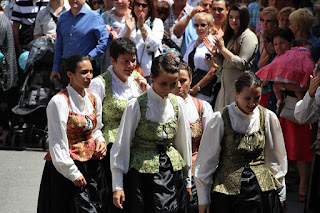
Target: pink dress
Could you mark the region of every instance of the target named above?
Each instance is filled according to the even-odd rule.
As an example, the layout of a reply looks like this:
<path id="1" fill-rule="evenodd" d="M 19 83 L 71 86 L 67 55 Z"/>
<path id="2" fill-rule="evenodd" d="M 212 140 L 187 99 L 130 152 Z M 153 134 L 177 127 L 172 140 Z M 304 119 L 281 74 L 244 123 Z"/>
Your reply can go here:
<path id="1" fill-rule="evenodd" d="M 311 53 L 304 47 L 294 47 L 288 50 L 283 54 L 277 57 L 269 64 L 260 69 L 256 74 L 259 77 L 263 80 L 274 81 L 278 81 L 286 83 L 291 83 L 300 84 L 300 86 L 309 86 L 309 76 L 313 74 L 314 67 L 314 63 L 311 57 Z"/>

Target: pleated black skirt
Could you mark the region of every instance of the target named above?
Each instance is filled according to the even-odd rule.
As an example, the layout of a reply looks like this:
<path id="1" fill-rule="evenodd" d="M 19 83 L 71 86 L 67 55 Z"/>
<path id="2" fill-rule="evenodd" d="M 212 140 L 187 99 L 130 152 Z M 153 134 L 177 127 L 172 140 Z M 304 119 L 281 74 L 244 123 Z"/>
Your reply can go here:
<path id="1" fill-rule="evenodd" d="M 305 208 L 304 212 L 307 213 L 319 213 L 320 211 L 320 203 L 319 205 L 320 197 L 320 157 L 318 154 L 314 154 L 313 162 L 312 162 L 310 178 L 308 189 L 307 196 L 305 203 Z"/>
<path id="2" fill-rule="evenodd" d="M 105 179 L 105 173 L 101 161 L 92 159 L 85 162 L 74 161 L 76 165 L 87 181 L 87 187 L 76 187 L 73 182 L 66 178 L 58 172 L 51 161 L 46 161 L 42 177 L 39 194 L 37 212 L 40 213 L 102 213 L 106 213 L 105 202 L 107 193 Z"/>
<path id="3" fill-rule="evenodd" d="M 228 195 L 216 192 L 211 194 L 211 202 L 210 211 L 216 213 L 282 213 L 282 209 L 278 194 L 276 190 L 274 190 L 263 192 L 261 190 L 256 177 L 253 172 L 250 168 L 245 168 L 242 173 L 240 195 Z"/>
<path id="4" fill-rule="evenodd" d="M 187 212 L 189 196 L 186 190 L 186 184 L 184 175 L 182 170 L 174 172 L 169 157 L 163 153 L 159 157 L 160 164 L 159 167 L 159 172 L 155 174 L 144 173 L 140 173 L 135 169 L 130 169 L 125 179 L 125 194 L 126 198 L 125 205 L 126 212 L 133 213 L 183 213 Z"/>

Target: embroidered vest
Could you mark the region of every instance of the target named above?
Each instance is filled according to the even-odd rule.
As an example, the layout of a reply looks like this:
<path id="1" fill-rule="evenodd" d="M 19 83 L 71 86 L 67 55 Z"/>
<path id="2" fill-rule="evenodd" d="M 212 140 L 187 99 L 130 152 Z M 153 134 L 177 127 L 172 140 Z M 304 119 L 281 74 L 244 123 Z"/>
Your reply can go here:
<path id="1" fill-rule="evenodd" d="M 89 91 L 87 91 L 90 100 L 93 106 L 93 112 L 88 116 L 81 114 L 76 113 L 69 111 L 68 119 L 66 127 L 67 127 L 67 136 L 68 140 L 70 157 L 74 160 L 83 161 L 81 162 L 90 160 L 93 156 L 95 149 L 95 144 L 94 140 L 92 136 L 92 132 L 95 128 L 97 124 L 96 114 L 95 109 L 95 98 L 93 94 Z M 64 96 L 69 106 L 70 105 L 69 101 L 69 97 L 67 89 L 65 89 L 56 95 L 60 95 Z M 87 119 L 91 120 L 93 125 L 90 130 L 85 130 Z M 52 160 L 49 151 L 45 157 L 45 160 Z"/>
<path id="2" fill-rule="evenodd" d="M 130 154 L 130 164 L 129 168 L 133 168 L 142 173 L 155 173 L 159 172 L 159 158 L 158 145 L 165 147 L 165 152 L 168 156 L 171 162 L 174 171 L 179 171 L 186 165 L 180 153 L 171 145 L 178 130 L 178 105 L 177 98 L 174 94 L 169 94 L 168 98 L 173 106 L 175 113 L 174 118 L 170 121 L 166 123 L 159 123 L 150 121 L 146 119 L 147 105 L 147 93 L 145 93 L 138 97 L 139 106 L 140 104 L 141 117 L 133 139 Z M 162 135 L 163 131 L 166 133 L 167 137 L 164 139 Z"/>
<path id="3" fill-rule="evenodd" d="M 111 73 L 108 71 L 98 76 L 101 78 L 105 85 L 105 93 L 106 95 L 102 103 L 102 121 L 104 125 L 103 129 L 102 127 L 102 132 L 107 144 L 112 143 L 114 142 L 116 137 L 121 120 L 122 116 L 127 104 L 127 100 L 121 100 L 114 97 L 112 87 L 112 77 Z M 132 74 L 134 78 L 135 77 L 138 76 L 138 73 L 134 71 Z"/>
<path id="4" fill-rule="evenodd" d="M 199 117 L 197 120 L 191 123 L 190 124 L 191 135 L 192 141 L 192 165 L 193 165 L 196 159 L 197 153 L 198 155 L 198 150 L 200 145 L 200 141 L 202 136 L 203 130 L 202 122 L 203 108 L 203 102 L 199 99 L 191 96 L 198 113 Z"/>
<path id="5" fill-rule="evenodd" d="M 219 160 L 219 165 L 214 175 L 212 191 L 223 193 L 229 195 L 235 195 L 240 194 L 241 182 L 241 177 L 243 169 L 247 166 L 251 168 L 255 175 L 262 191 L 276 190 L 281 187 L 280 183 L 272 174 L 264 163 L 265 158 L 264 154 L 265 140 L 265 125 L 266 109 L 259 105 L 258 107 L 260 114 L 260 128 L 258 131 L 251 134 L 245 134 L 237 132 L 232 129 L 232 127 L 227 106 L 220 111 L 224 122 L 224 127 L 225 129 L 223 138 L 221 144 L 222 147 Z"/>

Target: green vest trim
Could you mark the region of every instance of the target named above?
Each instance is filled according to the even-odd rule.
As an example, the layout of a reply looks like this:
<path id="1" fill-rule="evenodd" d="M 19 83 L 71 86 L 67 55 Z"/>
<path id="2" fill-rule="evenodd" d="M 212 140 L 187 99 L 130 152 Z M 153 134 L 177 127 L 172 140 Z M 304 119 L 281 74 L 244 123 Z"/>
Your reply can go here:
<path id="1" fill-rule="evenodd" d="M 133 168 L 142 173 L 159 173 L 159 155 L 157 147 L 157 144 L 160 143 L 166 147 L 166 152 L 171 162 L 174 171 L 179 171 L 186 165 L 180 153 L 171 145 L 178 130 L 178 105 L 177 98 L 174 94 L 169 94 L 168 98 L 173 106 L 175 113 L 174 119 L 166 123 L 159 123 L 150 121 L 146 119 L 147 103 L 147 92 L 137 98 L 140 106 L 141 117 L 133 139 L 130 154 L 130 164 L 129 168 Z M 164 139 L 162 135 L 163 131 L 167 134 L 167 138 Z"/>
<path id="2" fill-rule="evenodd" d="M 230 195 L 235 195 L 240 194 L 242 172 L 245 166 L 249 166 L 254 173 L 258 181 L 260 187 L 262 191 L 276 190 L 281 187 L 280 183 L 268 169 L 264 162 L 265 158 L 264 154 L 265 142 L 265 125 L 266 109 L 259 105 L 258 107 L 260 114 L 260 128 L 258 131 L 251 134 L 245 134 L 237 132 L 232 129 L 231 123 L 229 115 L 228 107 L 223 108 L 221 111 L 222 119 L 223 117 L 225 132 L 221 144 L 222 149 L 221 150 L 218 167 L 214 174 L 212 191 Z"/>
<path id="3" fill-rule="evenodd" d="M 112 77 L 111 73 L 108 71 L 98 76 L 102 79 L 102 80 L 105 86 L 105 97 L 102 103 L 102 124 L 103 122 L 104 126 L 102 129 L 103 136 L 105 139 L 107 144 L 112 143 L 114 142 L 118 131 L 123 113 L 127 105 L 127 101 L 125 100 L 121 100 L 114 97 L 112 87 Z M 138 76 L 139 74 L 135 71 L 131 74 L 134 78 Z M 139 88 L 138 84 L 137 85 Z"/>

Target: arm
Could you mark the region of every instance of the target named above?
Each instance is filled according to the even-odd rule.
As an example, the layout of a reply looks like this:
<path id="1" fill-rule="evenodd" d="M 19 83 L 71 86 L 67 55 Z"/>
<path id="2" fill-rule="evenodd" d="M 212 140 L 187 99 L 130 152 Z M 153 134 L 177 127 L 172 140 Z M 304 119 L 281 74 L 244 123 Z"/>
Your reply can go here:
<path id="1" fill-rule="evenodd" d="M 191 140 L 190 125 L 188 121 L 187 114 L 182 98 L 178 98 L 179 107 L 178 124 L 178 131 L 175 137 L 173 144 L 182 156 L 186 164 L 184 168 L 184 173 L 186 177 L 187 175 L 187 188 L 191 188 L 191 169 L 192 165 L 191 156 L 192 158 Z"/>
<path id="2" fill-rule="evenodd" d="M 43 32 L 42 27 L 40 21 L 40 19 L 41 21 L 43 17 L 40 17 L 41 14 L 40 11 L 39 11 L 35 20 L 35 23 L 33 35 L 34 39 L 36 39 L 44 35 Z"/>
<path id="3" fill-rule="evenodd" d="M 143 25 L 147 32 L 146 35 L 145 42 L 146 50 L 150 52 L 155 52 L 161 48 L 162 46 L 162 40 L 164 32 L 164 28 L 162 20 L 156 18 L 153 23 L 153 25 L 152 29 L 146 24 Z M 142 32 L 142 36 L 144 36 L 143 34 Z"/>
<path id="4" fill-rule="evenodd" d="M 265 153 L 265 164 L 269 169 L 276 179 L 278 179 L 281 184 L 282 182 L 282 187 L 279 193 L 280 201 L 282 202 L 286 200 L 286 195 L 285 176 L 287 172 L 287 156 L 282 132 L 280 124 L 278 119 L 276 115 L 271 111 L 267 111 L 265 126 L 266 130 L 265 134 L 266 138 Z"/>
<path id="5" fill-rule="evenodd" d="M 211 66 L 210 70 L 192 89 L 191 87 L 190 94 L 194 96 L 199 92 L 198 85 L 200 88 L 204 88 L 206 86 L 216 78 L 216 69 L 212 67 Z"/>
<path id="6" fill-rule="evenodd" d="M 219 163 L 219 158 L 221 150 L 220 143 L 223 137 L 224 131 L 224 125 L 222 117 L 220 112 L 215 112 L 211 120 L 207 124 L 204 130 L 200 144 L 199 151 L 194 166 L 194 177 L 198 195 L 199 207 L 200 209 L 200 205 L 205 205 L 210 204 L 210 194 L 211 188 L 213 181 L 213 175 Z"/>
<path id="7" fill-rule="evenodd" d="M 88 53 L 88 55 L 95 59 L 102 55 L 107 49 L 108 45 L 109 38 L 109 34 L 107 29 L 102 18 L 98 15 L 97 15 L 93 21 L 93 28 L 95 35 L 97 39 L 97 44 L 95 48 Z"/>
<path id="8" fill-rule="evenodd" d="M 100 77 L 95 77 L 91 82 L 89 88 L 89 90 L 96 93 L 99 97 L 101 101 L 103 101 L 105 97 L 105 85 L 103 81 Z"/>
<path id="9" fill-rule="evenodd" d="M 180 21 L 176 24 L 173 30 L 173 33 L 177 36 L 181 36 L 184 32 L 189 23 L 189 21 L 193 18 L 196 13 L 202 12 L 205 10 L 200 6 L 198 6 L 194 8 L 191 13 L 186 16 Z"/>
<path id="10" fill-rule="evenodd" d="M 65 99 L 62 95 L 57 95 L 52 98 L 47 107 L 48 126 L 49 140 L 49 148 L 52 161 L 54 165 L 58 172 L 68 179 L 73 182 L 82 176 L 83 176 L 75 164 L 73 160 L 70 156 L 69 147 L 66 130 L 67 131 L 66 123 L 67 124 L 69 109 L 68 105 Z"/>
<path id="11" fill-rule="evenodd" d="M 203 105 L 202 123 L 203 129 L 205 129 L 209 121 L 213 119 L 213 110 L 211 105 L 206 101 L 202 101 Z"/>

